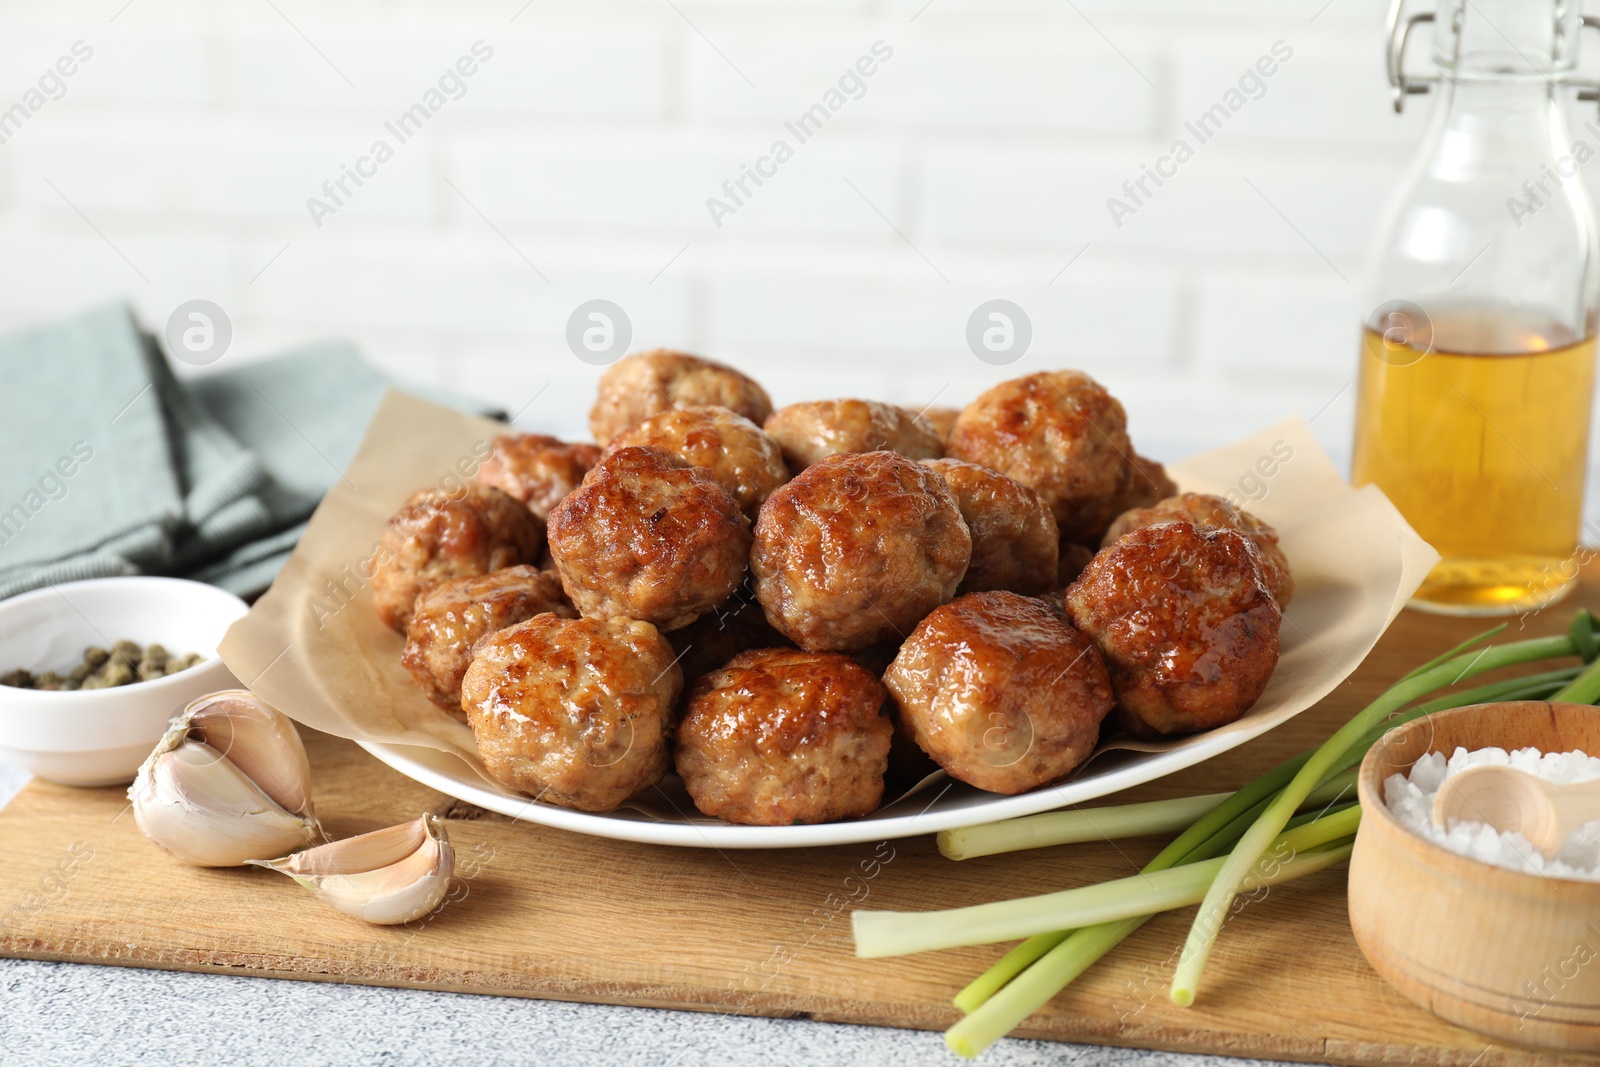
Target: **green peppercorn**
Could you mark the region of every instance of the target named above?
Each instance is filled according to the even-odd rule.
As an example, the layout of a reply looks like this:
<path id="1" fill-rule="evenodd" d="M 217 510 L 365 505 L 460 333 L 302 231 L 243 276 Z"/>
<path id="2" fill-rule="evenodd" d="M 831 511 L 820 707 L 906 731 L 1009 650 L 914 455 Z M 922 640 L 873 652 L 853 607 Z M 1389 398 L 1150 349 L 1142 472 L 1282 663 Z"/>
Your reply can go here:
<path id="1" fill-rule="evenodd" d="M 201 662 L 203 658 L 199 653 L 175 655 L 159 642 L 142 649 L 135 641 L 124 639 L 113 643 L 109 649 L 91 645 L 84 650 L 82 661 L 64 674 L 50 671 L 36 675 L 25 669 L 19 668 L 0 675 L 0 686 L 67 691 L 100 689 L 159 679 L 179 672 Z"/>

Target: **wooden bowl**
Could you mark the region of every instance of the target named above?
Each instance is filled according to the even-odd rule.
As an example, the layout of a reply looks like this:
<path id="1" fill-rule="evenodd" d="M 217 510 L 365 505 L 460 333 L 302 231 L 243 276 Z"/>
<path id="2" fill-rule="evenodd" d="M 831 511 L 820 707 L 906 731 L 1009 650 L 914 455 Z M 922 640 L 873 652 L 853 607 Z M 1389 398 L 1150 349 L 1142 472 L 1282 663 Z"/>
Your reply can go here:
<path id="1" fill-rule="evenodd" d="M 1363 814 L 1349 873 L 1349 913 L 1356 940 L 1373 968 L 1412 1001 L 1452 1023 L 1510 1042 L 1564 1050 L 1600 1051 L 1600 883 L 1554 878 L 1497 867 L 1449 851 L 1401 826 L 1383 803 L 1383 783 L 1392 774 L 1405 773 L 1424 753 L 1495 747 L 1600 753 L 1600 710 L 1593 706 L 1528 701 L 1462 707 L 1425 717 L 1391 731 L 1365 756 L 1358 779 Z"/>

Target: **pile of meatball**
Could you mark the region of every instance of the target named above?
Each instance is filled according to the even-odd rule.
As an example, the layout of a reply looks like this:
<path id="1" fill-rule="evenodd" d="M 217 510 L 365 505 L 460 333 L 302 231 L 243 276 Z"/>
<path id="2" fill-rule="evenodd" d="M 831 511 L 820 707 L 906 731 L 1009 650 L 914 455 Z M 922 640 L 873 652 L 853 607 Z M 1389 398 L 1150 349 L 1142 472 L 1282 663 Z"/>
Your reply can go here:
<path id="1" fill-rule="evenodd" d="M 1289 567 L 1271 527 L 1219 497 L 1178 491 L 1161 466 L 1134 453 L 1121 404 L 1083 372 L 1046 371 L 997 384 L 963 409 L 915 411 L 859 398 L 798 403 L 774 411 L 763 387 L 728 365 L 661 349 L 625 358 L 604 372 L 589 420 L 597 445 L 528 434 L 499 436 L 469 488 L 416 492 L 387 523 L 372 593 L 380 619 L 405 637 L 403 664 L 438 707 L 470 724 L 486 769 L 503 786 L 563 807 L 605 813 L 677 772 L 700 813 L 739 824 L 809 824 L 871 814 L 882 802 L 886 781 L 910 783 L 936 767 L 981 790 L 1016 795 L 1073 773 L 1107 731 L 1158 739 L 1210 729 L 1241 717 L 1261 695 L 1278 660 L 1281 611 L 1293 592 Z"/>

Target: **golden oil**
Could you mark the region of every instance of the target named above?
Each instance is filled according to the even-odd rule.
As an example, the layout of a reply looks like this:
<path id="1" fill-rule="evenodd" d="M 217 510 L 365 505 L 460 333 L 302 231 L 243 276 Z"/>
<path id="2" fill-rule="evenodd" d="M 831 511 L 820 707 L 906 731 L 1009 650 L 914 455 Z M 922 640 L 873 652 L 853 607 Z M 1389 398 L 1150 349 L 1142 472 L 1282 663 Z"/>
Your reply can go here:
<path id="1" fill-rule="evenodd" d="M 1427 348 L 1367 328 L 1363 331 L 1353 472 L 1355 484 L 1378 484 L 1413 526 L 1444 557 L 1412 599 L 1415 607 L 1452 614 L 1503 614 L 1535 609 L 1562 597 L 1575 581 L 1595 365 L 1595 337 L 1578 340 L 1561 327 L 1489 313 L 1461 312 L 1433 317 L 1431 342 Z"/>

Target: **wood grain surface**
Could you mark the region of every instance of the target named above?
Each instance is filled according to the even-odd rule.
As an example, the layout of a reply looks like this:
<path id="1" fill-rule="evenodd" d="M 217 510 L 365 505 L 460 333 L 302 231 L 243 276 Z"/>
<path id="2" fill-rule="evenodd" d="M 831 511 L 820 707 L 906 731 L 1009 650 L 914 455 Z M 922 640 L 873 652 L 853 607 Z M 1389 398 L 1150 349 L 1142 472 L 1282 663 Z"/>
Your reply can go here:
<path id="1" fill-rule="evenodd" d="M 202 870 L 180 866 L 141 838 L 120 790 L 81 790 L 34 781 L 0 813 L 0 833 L 10 856 L 0 882 L 0 952 L 6 956 L 815 1019 L 942 1030 L 958 1018 L 949 997 L 1002 953 L 1005 946 L 968 948 L 886 960 L 854 959 L 848 925 L 851 907 L 918 909 L 951 907 L 1065 888 L 1129 874 L 1161 846 L 1151 839 L 1075 846 L 956 863 L 939 857 L 931 837 L 837 848 L 735 853 L 613 842 L 512 821 L 470 808 L 403 778 L 348 742 L 320 734 L 308 736 L 319 813 L 333 835 L 355 834 L 434 812 L 448 820 L 460 877 L 450 902 L 428 919 L 399 928 L 374 928 L 326 909 L 283 876 L 262 870 Z M 1022 1027 L 1017 1035 L 1058 1040 L 1341 1064 L 1521 1065 L 1600 1062 L 1502 1046 L 1442 1022 L 1403 999 L 1368 967 L 1351 937 L 1341 868 L 1272 891 L 1228 922 L 1195 1007 L 1180 1010 L 1166 1002 L 1164 990 L 1191 911 L 1153 920 Z M 1316 744 L 1395 678 L 1486 625 L 1405 612 L 1359 672 L 1318 706 L 1239 750 L 1114 799 L 1132 801 L 1233 788 L 1284 758 Z M 1591 572 L 1579 594 L 1537 616 L 1511 620 L 1506 638 L 1563 631 L 1577 605 L 1600 606 L 1600 588 Z"/>

